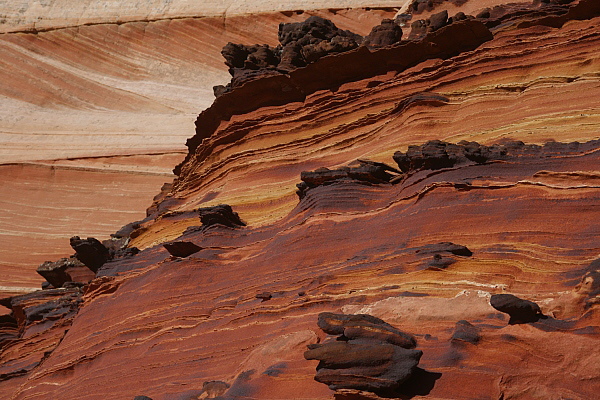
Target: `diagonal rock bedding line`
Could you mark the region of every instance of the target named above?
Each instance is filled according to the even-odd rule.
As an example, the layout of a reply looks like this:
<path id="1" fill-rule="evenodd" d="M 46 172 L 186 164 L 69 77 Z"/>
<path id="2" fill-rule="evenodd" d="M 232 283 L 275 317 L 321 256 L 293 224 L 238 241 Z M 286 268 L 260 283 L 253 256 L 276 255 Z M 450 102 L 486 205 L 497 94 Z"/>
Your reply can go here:
<path id="1" fill-rule="evenodd" d="M 302 360 L 302 343 L 314 343 L 318 338 L 299 334 L 311 330 L 316 313 L 342 308 L 346 313 L 370 313 L 415 334 L 423 353 L 419 366 L 442 373 L 431 393 L 464 397 L 463 387 L 448 386 L 449 381 L 478 381 L 481 392 L 513 393 L 520 384 L 496 383 L 496 376 L 513 374 L 514 340 L 528 352 L 538 353 L 547 341 L 577 340 L 583 348 L 595 342 L 600 328 L 595 307 L 575 302 L 576 283 L 586 279 L 583 271 L 573 282 L 564 278 L 576 266 L 584 271 L 597 254 L 595 228 L 599 187 L 584 185 L 564 190 L 512 184 L 544 168 L 572 175 L 600 162 L 600 147 L 597 141 L 580 144 L 551 143 L 541 147 L 507 142 L 501 159 L 476 162 L 463 158 L 456 165 L 433 170 L 421 167 L 408 171 L 399 183 L 363 183 L 346 179 L 310 189 L 287 219 L 263 227 L 211 225 L 206 229 L 191 229 L 180 238 L 201 248 L 185 258 L 173 257 L 161 246 L 150 247 L 129 259 L 107 263 L 98 271 L 106 276 L 95 280 L 83 295 L 83 304 L 64 339 L 29 379 L 23 395 L 43 389 L 46 380 L 64 377 L 65 371 L 73 371 L 69 379 L 61 378 L 61 390 L 74 393 L 90 379 L 109 379 L 112 369 L 118 369 L 124 383 L 113 387 L 120 393 L 136 393 L 126 384 L 145 364 L 153 364 L 161 379 L 143 380 L 146 394 L 168 393 L 173 380 L 194 386 L 204 377 L 229 382 L 233 394 L 240 390 L 239 374 L 261 367 L 242 380 L 256 398 L 290 397 L 294 376 L 306 376 L 304 391 L 308 397 L 327 398 L 323 388 L 310 383 L 312 364 Z M 508 323 L 508 318 L 495 313 L 486 296 L 507 291 L 535 299 L 545 314 L 556 317 L 535 322 L 522 332 Z M 441 269 L 436 263 L 436 243 L 450 240 L 467 245 L 472 257 L 460 256 Z M 482 338 L 475 344 L 459 344 L 449 339 L 456 321 L 465 319 L 476 326 Z M 477 354 L 494 354 L 494 363 L 481 372 Z M 437 182 L 446 184 L 415 201 L 414 193 Z M 549 369 L 535 362 L 520 374 L 536 374 Z M 583 375 L 579 372 L 558 387 L 572 389 Z M 285 365 L 275 380 L 263 373 L 274 365 Z M 237 354 L 247 347 L 254 350 L 242 364 Z M 575 310 L 574 318 L 561 319 L 565 305 Z M 555 348 L 551 356 L 558 361 L 566 354 Z M 256 357 L 269 353 L 268 365 Z M 585 366 L 590 359 L 578 352 Z M 268 291 L 267 302 L 257 295 Z M 501 357 L 497 348 L 509 348 Z M 566 216 L 578 223 L 565 224 Z M 577 393 L 587 395 L 583 386 Z"/>

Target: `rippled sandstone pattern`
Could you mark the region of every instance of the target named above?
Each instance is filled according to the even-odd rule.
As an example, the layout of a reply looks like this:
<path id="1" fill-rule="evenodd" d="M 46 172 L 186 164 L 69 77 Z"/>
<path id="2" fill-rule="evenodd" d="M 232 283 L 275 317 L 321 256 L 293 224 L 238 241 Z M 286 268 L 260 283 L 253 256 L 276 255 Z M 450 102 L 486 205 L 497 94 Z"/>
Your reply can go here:
<path id="1" fill-rule="evenodd" d="M 201 397 L 205 382 L 221 381 L 227 398 L 275 399 L 279 398 L 332 399 L 335 393 L 314 380 L 316 362 L 304 359 L 305 347 L 327 339 L 316 325 L 319 313 L 371 314 L 416 337 L 421 356 L 416 384 L 404 393 L 414 398 L 593 398 L 600 389 L 598 283 L 599 157 L 599 71 L 600 19 L 595 12 L 578 20 L 541 22 L 528 14 L 492 30 L 494 37 L 471 50 L 424 61 L 417 65 L 305 91 L 302 97 L 254 108 L 233 97 L 229 105 L 242 104 L 242 110 L 217 104 L 216 124 L 205 126 L 201 115 L 186 163 L 182 164 L 173 186 L 151 209 L 151 216 L 132 236 L 131 245 L 143 250 L 133 258 L 105 264 L 98 272 L 98 277 L 81 291 L 82 304 L 71 325 L 70 314 L 57 320 L 43 313 L 33 322 L 17 317 L 24 334 L 1 353 L 3 369 L 0 389 L 15 398 L 131 398 L 141 394 L 157 399 Z M 398 165 L 405 175 L 386 184 L 346 178 L 310 188 L 300 201 L 295 192 L 304 170 L 338 169 L 359 159 L 394 165 L 394 153 L 419 155 L 416 147 L 434 138 L 452 143 L 475 140 L 485 145 L 505 146 L 501 157 L 485 160 L 466 157 L 453 164 L 413 163 Z M 491 294 L 511 294 L 536 303 L 547 318 L 531 323 L 509 324 L 509 317 L 490 306 Z M 192 228 L 201 224 L 197 209 L 228 203 L 248 226 Z M 172 257 L 162 244 L 178 239 L 202 248 L 187 257 Z M 266 97 L 260 79 L 245 88 L 259 104 Z M 448 253 L 439 249 L 468 247 L 449 264 L 436 263 Z M 336 398 L 375 398 L 371 394 L 339 392 Z M 15 307 L 37 307 L 36 299 L 14 299 Z M 348 54 L 322 60 L 339 66 Z M 422 150 L 421 154 L 444 158 L 444 153 Z M 7 335 L 13 334 L 15 321 L 5 323 Z M 312 81 L 327 82 L 321 75 Z M 455 147 L 443 145 L 454 155 Z"/>
<path id="2" fill-rule="evenodd" d="M 69 250 L 68 239 L 73 235 L 106 237 L 124 224 L 144 217 L 144 211 L 164 183 L 173 180 L 172 170 L 185 155 L 185 141 L 194 130 L 193 122 L 198 113 L 214 100 L 212 86 L 226 82 L 228 74 L 219 52 L 228 41 L 276 42 L 278 23 L 304 20 L 309 13 L 331 18 L 341 27 L 365 34 L 384 17 L 393 17 L 396 9 L 355 10 L 291 12 L 222 18 L 191 18 L 171 19 L 168 13 L 156 21 L 141 20 L 129 23 L 111 23 L 108 16 L 89 9 L 104 23 L 63 28 L 56 13 L 73 11 L 56 3 L 44 15 L 56 30 L 0 34 L 0 50 L 4 58 L 0 68 L 0 155 L 2 206 L 0 238 L 0 293 L 15 294 L 38 289 L 41 281 L 34 267 L 42 262 L 64 257 Z M 1 7 L 16 7 L 20 2 L 11 2 Z M 28 243 L 35 238 L 35 247 Z"/>

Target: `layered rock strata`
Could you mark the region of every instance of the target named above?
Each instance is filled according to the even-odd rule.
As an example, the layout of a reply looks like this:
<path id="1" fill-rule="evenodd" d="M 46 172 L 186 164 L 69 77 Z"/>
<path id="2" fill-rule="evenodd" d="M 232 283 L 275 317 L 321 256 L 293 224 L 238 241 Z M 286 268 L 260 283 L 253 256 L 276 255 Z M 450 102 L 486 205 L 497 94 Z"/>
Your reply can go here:
<path id="1" fill-rule="evenodd" d="M 168 11 L 180 6 L 153 9 L 154 17 L 128 17 L 127 4 L 120 2 L 108 8 L 88 7 L 84 13 L 67 14 L 83 4 L 65 6 L 61 1 L 45 2 L 34 31 L 30 18 L 38 8 L 26 1 L 4 3 L 0 9 L 0 29 L 12 30 L 12 24 L 26 24 L 17 28 L 18 32 L 0 34 L 3 62 L 0 68 L 0 156 L 3 193 L 0 204 L 6 212 L 0 217 L 3 228 L 0 267 L 4 278 L 0 282 L 0 292 L 7 295 L 29 292 L 40 287 L 41 280 L 32 266 L 63 257 L 70 251 L 68 240 L 73 235 L 105 238 L 119 226 L 145 217 L 144 210 L 162 185 L 173 180 L 172 169 L 184 157 L 185 141 L 194 129 L 193 122 L 199 111 L 213 102 L 212 86 L 226 81 L 228 75 L 218 51 L 229 41 L 277 42 L 277 24 L 301 21 L 311 14 L 331 18 L 338 26 L 365 34 L 384 17 L 393 18 L 395 8 L 350 9 L 344 8 L 304 11 L 279 2 L 276 6 L 284 12 L 239 16 L 230 9 L 226 19 L 195 14 L 187 18 L 170 19 Z M 88 11 L 96 13 L 93 20 L 86 20 Z M 148 2 L 138 2 L 137 7 L 142 11 Z M 77 25 L 78 18 L 87 21 L 88 25 Z M 110 19 L 115 11 L 121 17 L 117 20 Z M 35 246 L 28 244 L 33 237 Z"/>
<path id="2" fill-rule="evenodd" d="M 15 398 L 106 398 L 106 386 L 121 399 L 143 395 L 156 399 L 220 396 L 228 398 L 378 398 L 362 384 L 333 393 L 327 386 L 313 381 L 315 361 L 303 359 L 307 344 L 326 358 L 326 373 L 338 380 L 339 369 L 353 368 L 353 358 L 343 364 L 345 345 L 376 341 L 376 363 L 402 359 L 387 340 L 413 342 L 380 321 L 399 326 L 418 340 L 422 357 L 413 356 L 400 372 L 412 371 L 402 386 L 402 395 L 415 398 L 593 398 L 600 387 L 597 347 L 600 329 L 598 313 L 598 218 L 600 145 L 598 141 L 598 110 L 594 95 L 598 90 L 598 19 L 594 11 L 579 13 L 591 2 L 577 1 L 552 7 L 561 15 L 540 15 L 538 5 L 490 29 L 482 20 L 466 19 L 443 27 L 410 46 L 450 46 L 456 54 L 442 49 L 401 68 L 378 70 L 355 58 L 356 54 L 393 56 L 403 43 L 371 52 L 367 48 L 326 56 L 289 74 L 307 91 L 285 97 L 274 76 L 258 77 L 225 94 L 198 119 L 198 132 L 173 186 L 156 198 L 147 218 L 123 230 L 140 253 L 103 263 L 94 279 L 82 289 L 76 285 L 1 301 L 14 312 L 1 320 L 3 340 L 0 389 Z M 453 30 L 475 23 L 494 36 L 470 49 L 455 48 Z M 515 324 L 495 307 L 512 312 L 511 301 L 547 318 Z M 345 59 L 360 66 L 340 80 L 321 73 Z M 185 257 L 173 257 L 163 244 L 174 241 L 190 243 L 201 249 Z M 242 224 L 210 223 L 196 230 L 200 209 L 229 222 L 235 209 Z M 294 192 L 304 170 L 304 178 L 315 183 L 299 201 Z M 342 168 L 356 159 L 368 179 L 348 179 L 354 167 Z M 313 326 L 319 313 L 324 332 L 344 336 L 335 344 Z M 395 177 L 370 183 L 382 171 Z M 361 377 L 373 376 L 371 368 L 360 368 Z M 370 314 L 358 323 L 349 315 Z M 257 96 L 256 104 L 247 104 L 250 94 Z M 510 299 L 508 308 L 496 301 Z"/>

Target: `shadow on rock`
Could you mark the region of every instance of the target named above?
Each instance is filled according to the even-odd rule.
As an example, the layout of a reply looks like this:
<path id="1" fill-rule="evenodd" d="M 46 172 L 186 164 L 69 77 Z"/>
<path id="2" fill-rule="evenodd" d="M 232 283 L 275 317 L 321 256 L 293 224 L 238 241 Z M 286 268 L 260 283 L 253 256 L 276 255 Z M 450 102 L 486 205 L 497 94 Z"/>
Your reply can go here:
<path id="1" fill-rule="evenodd" d="M 414 369 L 411 379 L 405 382 L 398 388 L 394 390 L 371 392 L 352 389 L 338 389 L 334 395 L 334 400 L 367 400 L 390 399 L 411 399 L 416 396 L 425 396 L 429 394 L 435 386 L 435 382 L 442 376 L 442 373 L 430 372 L 418 367 Z"/>
<path id="2" fill-rule="evenodd" d="M 436 382 L 442 375 L 442 373 L 428 371 L 418 367 L 413 372 L 412 378 L 401 385 L 397 392 L 400 398 L 411 398 L 415 396 L 424 396 L 429 394 L 434 387 Z"/>

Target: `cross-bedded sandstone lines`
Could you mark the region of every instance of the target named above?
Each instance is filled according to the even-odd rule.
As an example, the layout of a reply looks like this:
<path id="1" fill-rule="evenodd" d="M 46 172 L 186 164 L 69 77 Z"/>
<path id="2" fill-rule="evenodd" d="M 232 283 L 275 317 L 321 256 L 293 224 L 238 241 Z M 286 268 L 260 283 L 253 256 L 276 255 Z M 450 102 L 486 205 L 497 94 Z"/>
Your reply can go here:
<path id="1" fill-rule="evenodd" d="M 401 158 L 404 173 L 388 165 L 363 161 L 357 166 L 374 166 L 397 174 L 397 182 L 356 182 L 343 176 L 310 189 L 289 218 L 267 226 L 245 226 L 229 206 L 202 208 L 193 214 L 204 225 L 187 230 L 178 240 L 195 245 L 200 251 L 172 256 L 162 245 L 150 247 L 131 257 L 107 262 L 87 288 L 48 289 L 33 297 L 8 300 L 13 310 L 24 310 L 20 334 L 14 334 L 14 321 L 5 321 L 8 348 L 30 347 L 32 360 L 43 360 L 44 376 L 53 376 L 68 367 L 78 372 L 81 347 L 96 349 L 87 355 L 97 376 L 109 378 L 111 369 L 126 363 L 135 368 L 122 379 L 133 379 L 135 369 L 159 356 L 158 370 L 167 376 L 134 389 L 119 384 L 116 390 L 160 398 L 160 387 L 178 376 L 202 394 L 202 382 L 223 381 L 226 396 L 290 396 L 289 384 L 301 374 L 306 397 L 327 398 L 320 386 L 310 386 L 315 364 L 301 362 L 307 344 L 328 360 L 319 380 L 336 386 L 338 398 L 378 398 L 364 391 L 383 389 L 359 384 L 343 384 L 344 368 L 361 370 L 365 377 L 351 381 L 368 381 L 381 372 L 400 393 L 467 396 L 466 387 L 449 382 L 478 382 L 473 391 L 514 394 L 524 386 L 508 376 L 548 374 L 550 366 L 535 362 L 514 370 L 514 358 L 547 351 L 544 343 L 574 341 L 584 348 L 598 339 L 596 263 L 585 263 L 595 255 L 592 205 L 598 197 L 598 185 L 535 182 L 533 178 L 541 168 L 570 177 L 598 161 L 598 143 L 552 143 L 542 146 L 511 142 L 489 148 L 472 142 L 459 144 L 436 141 L 409 149 Z M 336 362 L 340 344 L 311 346 L 319 341 L 311 330 L 316 313 L 341 309 L 345 314 L 371 314 L 414 334 L 423 353 L 418 369 L 400 356 L 381 356 L 361 367 L 363 361 Z M 350 345 L 371 340 L 372 328 L 349 326 L 341 332 Z M 29 378 L 34 391 L 46 378 L 31 376 L 11 360 L 4 379 Z M 590 385 L 574 389 L 583 375 L 577 371 L 573 378 L 560 380 L 556 390 L 589 395 Z M 65 382 L 70 392 L 87 381 L 86 374 L 77 373 Z M 553 215 L 577 219 L 578 223 L 570 225 L 548 221 Z M 334 200 L 343 192 L 362 201 L 351 205 Z M 392 384 L 402 371 L 411 371 L 414 376 L 401 385 Z M 98 313 L 115 318 L 107 328 L 99 329 Z M 308 198 L 328 200 L 326 208 L 305 204 Z M 46 346 L 47 355 L 30 341 L 29 331 Z M 482 372 L 480 357 L 486 354 L 495 361 Z M 242 362 L 236 354 L 247 346 L 255 350 Z M 88 329 L 97 329 L 90 344 L 80 342 Z M 122 232 L 147 231 L 143 221 Z M 552 357 L 566 357 L 562 346 L 551 349 Z M 177 355 L 171 355 L 168 338 L 179 344 Z M 176 213 L 164 221 L 191 218 L 184 213 Z M 325 326 L 347 316 L 336 317 L 323 326 L 327 333 L 341 334 Z M 584 365 L 590 366 L 591 357 L 577 352 Z M 207 372 L 206 378 L 195 379 L 197 368 Z M 547 318 L 524 316 L 522 309 Z M 494 307 L 511 315 L 510 319 L 494 311 Z M 470 157 L 474 150 L 489 157 Z M 551 368 L 563 368 L 571 357 Z M 76 307 L 69 296 L 77 291 Z M 343 354 L 361 353 L 363 347 Z M 270 327 L 266 337 L 263 323 Z"/>
<path id="2" fill-rule="evenodd" d="M 125 399 L 143 395 L 153 399 L 221 396 L 233 398 L 377 399 L 380 388 L 364 382 L 382 383 L 408 397 L 455 398 L 594 398 L 600 382 L 596 351 L 600 329 L 597 242 L 600 192 L 597 95 L 598 25 L 594 12 L 578 14 L 589 2 L 537 5 L 529 14 L 508 6 L 502 13 L 454 22 L 426 34 L 444 44 L 442 33 L 478 21 L 493 37 L 473 49 L 440 58 L 323 88 L 330 76 L 301 74 L 324 70 L 350 54 L 389 54 L 403 42 L 371 51 L 365 47 L 325 56 L 293 71 L 308 93 L 271 103 L 251 104 L 251 95 L 275 96 L 281 88 L 273 76 L 251 80 L 218 98 L 197 137 L 174 185 L 164 187 L 144 219 L 123 228 L 113 239 L 118 251 L 139 247 L 139 253 L 110 257 L 93 239 L 73 239 L 81 264 L 71 258 L 39 269 L 49 277 L 48 290 L 2 300 L 13 313 L 0 319 L 2 391 L 6 387 L 14 398 L 106 398 L 106 386 Z M 83 263 L 97 270 L 94 280 L 75 272 Z M 314 381 L 316 361 L 303 358 L 307 356 L 324 361 L 316 375 L 328 385 Z M 418 351 L 397 345 L 412 338 L 418 343 Z M 324 332 L 314 325 L 320 314 L 326 318 Z M 359 323 L 351 315 L 369 315 Z M 346 380 L 348 370 L 359 372 Z"/>

